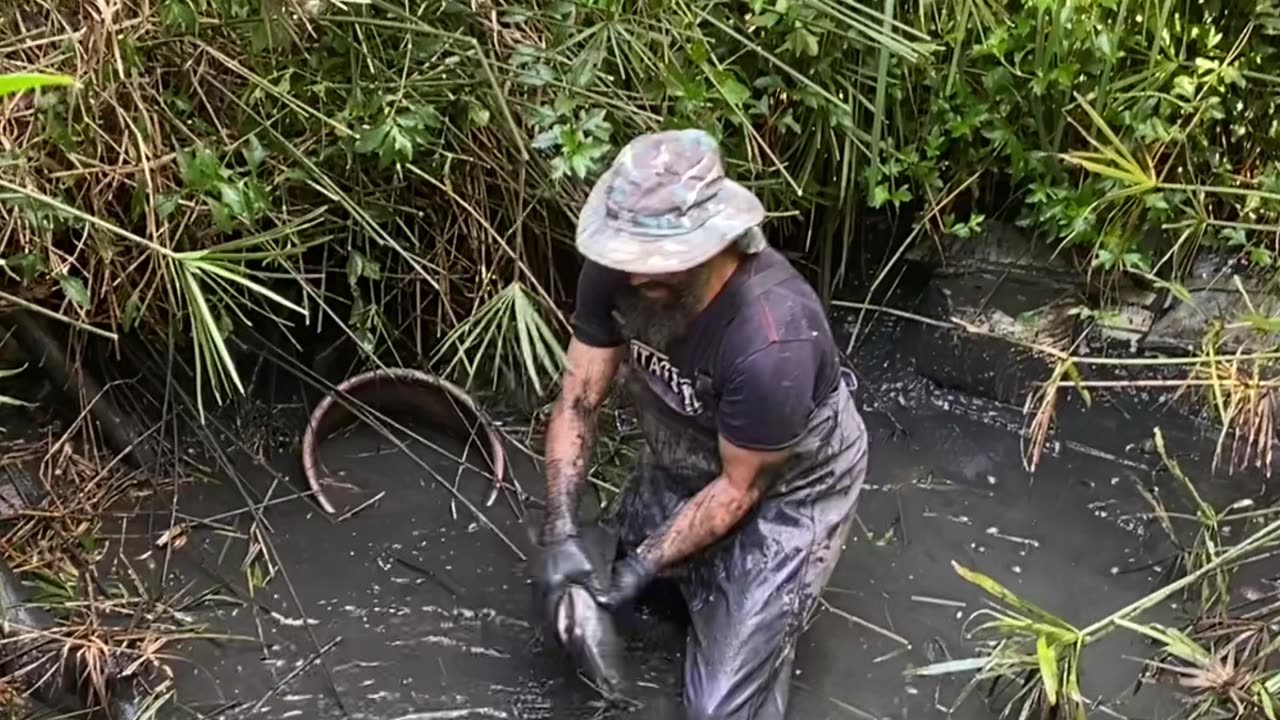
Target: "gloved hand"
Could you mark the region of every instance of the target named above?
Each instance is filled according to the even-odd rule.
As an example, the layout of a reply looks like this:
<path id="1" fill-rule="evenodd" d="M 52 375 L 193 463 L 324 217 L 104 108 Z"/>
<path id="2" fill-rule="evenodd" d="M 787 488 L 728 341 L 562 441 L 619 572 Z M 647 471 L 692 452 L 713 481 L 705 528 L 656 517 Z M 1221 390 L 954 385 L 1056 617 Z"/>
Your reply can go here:
<path id="1" fill-rule="evenodd" d="M 653 580 L 658 570 L 648 561 L 639 554 L 631 554 L 614 564 L 610 586 L 605 592 L 597 595 L 597 600 L 602 606 L 614 610 L 631 601 Z"/>
<path id="2" fill-rule="evenodd" d="M 549 543 L 541 552 L 539 565 L 535 570 L 535 581 L 545 596 L 550 600 L 554 600 L 568 583 L 577 582 L 589 587 L 593 585 L 593 567 L 579 538 L 575 535 L 569 535 Z"/>

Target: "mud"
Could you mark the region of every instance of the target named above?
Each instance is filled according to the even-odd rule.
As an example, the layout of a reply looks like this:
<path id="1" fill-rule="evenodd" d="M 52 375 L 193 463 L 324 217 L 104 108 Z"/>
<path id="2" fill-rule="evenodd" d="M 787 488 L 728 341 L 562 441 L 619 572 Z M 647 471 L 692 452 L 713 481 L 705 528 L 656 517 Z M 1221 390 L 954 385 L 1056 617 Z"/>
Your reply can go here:
<path id="1" fill-rule="evenodd" d="M 346 518 L 330 517 L 307 498 L 287 499 L 306 490 L 296 454 L 277 454 L 272 469 L 245 464 L 240 482 L 197 482 L 180 488 L 176 506 L 181 518 L 213 517 L 236 532 L 196 525 L 169 561 L 152 545 L 170 525 L 172 498 L 158 497 L 120 531 L 126 540 L 115 571 L 125 562 L 183 600 L 184 612 L 228 639 L 188 642 L 177 648 L 178 717 L 413 719 L 442 718 L 678 718 L 683 640 L 678 619 L 635 617 L 622 624 L 636 708 L 607 709 L 540 626 L 523 566 L 530 549 L 518 515 L 522 500 L 509 492 L 485 507 L 490 480 L 458 464 L 463 445 L 414 426 L 432 445 L 406 439 L 416 461 L 369 429 L 339 433 L 320 449 L 321 460 L 332 479 L 357 486 L 374 501 Z M 1209 478 L 1213 439 L 1186 416 L 1158 413 L 1139 400 L 1064 407 L 1061 430 L 1033 477 L 1022 466 L 1024 420 L 1019 411 L 939 389 L 919 378 L 894 349 L 900 326 L 881 324 L 853 358 L 862 380 L 859 398 L 871 436 L 870 472 L 855 528 L 824 600 L 800 646 L 789 718 L 934 718 L 954 703 L 966 679 L 908 679 L 903 671 L 941 659 L 969 657 L 974 645 L 962 637 L 963 623 L 986 599 L 952 570 L 952 561 L 989 574 L 1026 598 L 1083 625 L 1154 590 L 1171 551 L 1137 489 L 1143 485 L 1174 501 L 1178 495 L 1145 444 L 1158 424 L 1192 477 Z M 1132 694 L 1146 646 L 1118 634 L 1090 650 L 1084 664 L 1084 692 L 1121 717 L 1151 718 L 1172 716 L 1174 698 L 1149 688 Z M 1219 506 L 1264 490 L 1257 478 L 1219 473 L 1202 490 Z M 243 562 L 254 538 L 265 539 L 276 576 L 264 587 L 250 588 Z M 531 457 L 512 444 L 507 453 L 513 478 L 534 496 L 522 502 L 536 508 L 541 472 Z M 987 719 L 996 715 L 975 693 L 954 711 L 957 718 Z M 245 488 L 264 505 L 257 533 L 243 509 Z M 1280 570 L 1254 566 L 1250 581 L 1265 589 Z M 446 485 L 486 513 L 482 522 Z M 1175 617 L 1172 603 L 1155 613 Z"/>

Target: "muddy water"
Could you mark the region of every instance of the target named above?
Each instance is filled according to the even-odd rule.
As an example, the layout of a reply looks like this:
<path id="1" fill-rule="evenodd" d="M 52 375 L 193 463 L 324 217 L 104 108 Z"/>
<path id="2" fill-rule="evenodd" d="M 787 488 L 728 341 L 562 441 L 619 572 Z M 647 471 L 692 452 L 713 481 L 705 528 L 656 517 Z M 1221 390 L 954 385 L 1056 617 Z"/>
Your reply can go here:
<path id="1" fill-rule="evenodd" d="M 638 618 L 626 626 L 637 708 L 619 712 L 603 708 L 539 628 L 518 552 L 528 547 L 518 517 L 505 495 L 483 512 L 515 549 L 449 493 L 445 483 L 479 506 L 489 491 L 487 478 L 458 466 L 459 446 L 432 436 L 433 447 L 410 443 L 421 464 L 372 432 L 356 430 L 331 440 L 322 451 L 328 471 L 381 500 L 337 523 L 303 499 L 274 504 L 263 512 L 281 573 L 265 590 L 257 588 L 249 605 L 201 603 L 189 611 L 211 628 L 240 639 L 185 644 L 178 679 L 185 712 L 194 718 L 223 707 L 226 717 L 415 720 L 431 718 L 678 718 L 682 630 L 674 621 Z M 1206 475 L 1210 448 L 1188 421 L 1123 406 L 1097 406 L 1086 414 L 1067 407 L 1063 434 L 1033 478 L 1023 468 L 1019 413 L 949 394 L 913 377 L 887 341 L 857 358 L 864 385 L 860 398 L 872 437 L 869 483 L 854 531 L 821 609 L 801 642 L 790 718 L 935 718 L 957 701 L 962 680 L 907 679 L 904 670 L 937 660 L 968 657 L 974 646 L 961 635 L 963 622 L 984 604 L 983 594 L 952 571 L 953 561 L 989 574 L 1028 599 L 1082 625 L 1153 590 L 1168 545 L 1146 517 L 1140 482 L 1171 496 L 1169 482 L 1140 444 L 1159 421 L 1188 471 Z M 1116 636 L 1092 649 L 1085 661 L 1084 691 L 1117 715 L 1146 718 L 1171 716 L 1173 699 L 1150 689 L 1131 694 L 1146 647 L 1126 636 Z M 167 586 L 192 598 L 208 588 L 242 600 L 251 596 L 241 567 L 246 540 L 198 528 L 176 554 Z M 183 487 L 178 508 L 193 516 L 210 516 L 245 506 L 232 484 Z M 261 498 L 280 498 L 301 489 L 296 460 L 283 458 L 277 475 L 247 469 L 244 481 Z M 531 493 L 540 494 L 538 466 L 515 451 L 515 476 Z M 1211 488 L 1221 499 L 1234 500 L 1251 489 L 1247 480 L 1220 479 Z M 995 715 L 976 693 L 954 710 L 962 718 L 989 718 Z M 161 498 L 156 518 L 169 515 Z M 1174 617 L 1168 604 L 1155 614 Z"/>

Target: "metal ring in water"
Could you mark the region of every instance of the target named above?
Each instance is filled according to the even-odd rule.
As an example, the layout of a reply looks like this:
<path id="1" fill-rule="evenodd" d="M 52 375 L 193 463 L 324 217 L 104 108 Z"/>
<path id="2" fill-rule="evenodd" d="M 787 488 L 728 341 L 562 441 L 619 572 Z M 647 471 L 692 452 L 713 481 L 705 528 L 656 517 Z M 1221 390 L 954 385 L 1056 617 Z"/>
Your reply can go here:
<path id="1" fill-rule="evenodd" d="M 302 441 L 302 462 L 307 481 L 318 503 L 330 515 L 337 511 L 321 487 L 327 477 L 320 468 L 318 445 L 349 420 L 358 417 L 347 405 L 347 401 L 362 404 L 376 410 L 406 410 L 418 417 L 426 419 L 466 441 L 474 439 L 478 429 L 485 434 L 488 448 L 486 453 L 493 479 L 493 490 L 490 494 L 489 503 L 503 483 L 505 471 L 505 455 L 501 436 L 488 416 L 464 390 L 448 381 L 423 371 L 407 368 L 382 368 L 358 374 L 344 381 L 320 401 L 311 413 Z"/>

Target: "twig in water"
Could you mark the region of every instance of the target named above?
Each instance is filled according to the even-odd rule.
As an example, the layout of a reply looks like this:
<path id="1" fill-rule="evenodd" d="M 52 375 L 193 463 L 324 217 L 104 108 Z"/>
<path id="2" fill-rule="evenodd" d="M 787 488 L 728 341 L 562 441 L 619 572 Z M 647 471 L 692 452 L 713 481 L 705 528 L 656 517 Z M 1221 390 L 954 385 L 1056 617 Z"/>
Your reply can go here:
<path id="1" fill-rule="evenodd" d="M 828 610 L 849 621 L 862 626 L 897 642 L 909 648 L 911 647 L 911 642 L 891 631 L 890 631 L 833 606 L 824 599 L 820 599 L 819 603 Z"/>
<path id="2" fill-rule="evenodd" d="M 952 607 L 961 608 L 967 607 L 966 602 L 936 598 L 925 596 L 913 595 L 910 599 L 916 602 Z"/>
<path id="3" fill-rule="evenodd" d="M 255 703 L 249 711 L 250 714 L 255 713 L 261 708 L 264 703 L 318 661 L 342 640 L 341 636 L 335 638 L 315 652 L 297 668 L 292 671 L 273 687 L 260 699 Z"/>
<path id="4" fill-rule="evenodd" d="M 460 599 L 463 593 L 460 587 L 451 581 L 425 567 L 394 554 L 383 551 L 385 556 L 409 569 L 424 575 L 435 582 L 442 588 L 448 592 L 456 599 Z"/>
<path id="5" fill-rule="evenodd" d="M 821 694 L 816 692 L 807 685 L 799 681 L 794 681 L 793 685 L 797 688 L 815 695 L 822 697 L 837 707 L 855 716 L 869 720 L 880 720 L 875 715 L 842 701 L 828 695 Z"/>
<path id="6" fill-rule="evenodd" d="M 363 510 L 371 506 L 380 500 L 385 496 L 386 491 L 382 491 L 354 508 L 348 511 L 335 520 L 338 524 Z"/>

